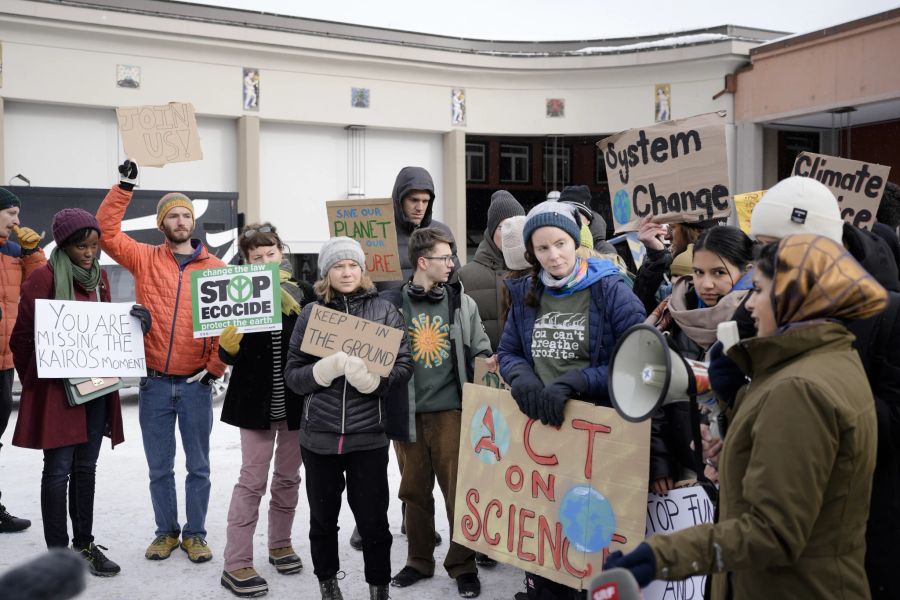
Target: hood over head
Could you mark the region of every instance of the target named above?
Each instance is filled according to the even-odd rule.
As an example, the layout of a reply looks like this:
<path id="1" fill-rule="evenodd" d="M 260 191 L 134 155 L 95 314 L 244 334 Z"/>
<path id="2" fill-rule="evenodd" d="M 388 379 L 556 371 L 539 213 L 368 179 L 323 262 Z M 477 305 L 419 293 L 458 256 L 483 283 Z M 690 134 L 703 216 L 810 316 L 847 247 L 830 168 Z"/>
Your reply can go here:
<path id="1" fill-rule="evenodd" d="M 434 185 L 431 175 L 427 170 L 421 167 L 408 166 L 401 169 L 396 178 L 392 193 L 393 205 L 395 213 L 395 222 L 398 228 L 403 230 L 407 233 L 411 233 L 417 226 L 410 222 L 403 211 L 402 200 L 411 191 L 420 190 L 428 192 L 430 196 L 430 201 L 428 207 L 421 223 L 417 227 L 428 227 L 431 222 L 435 196 Z"/>

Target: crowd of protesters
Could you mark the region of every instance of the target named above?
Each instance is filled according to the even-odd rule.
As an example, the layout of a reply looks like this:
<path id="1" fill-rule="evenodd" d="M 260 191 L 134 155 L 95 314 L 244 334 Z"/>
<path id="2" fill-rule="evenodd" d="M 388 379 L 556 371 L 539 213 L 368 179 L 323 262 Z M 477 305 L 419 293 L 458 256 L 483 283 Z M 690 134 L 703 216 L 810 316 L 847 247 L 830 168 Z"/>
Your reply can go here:
<path id="1" fill-rule="evenodd" d="M 109 281 L 98 260 L 101 249 L 135 276 L 136 303 L 130 312 L 143 330 L 148 369 L 139 386 L 139 416 L 155 527 L 145 558 L 165 561 L 179 548 L 192 563 L 211 561 L 206 519 L 210 496 L 210 436 L 214 421 L 211 382 L 232 368 L 220 420 L 240 429 L 241 467 L 228 512 L 221 585 L 240 598 L 264 595 L 269 586 L 254 562 L 253 543 L 262 498 L 269 489 L 267 559 L 276 574 L 298 574 L 307 547 L 323 600 L 341 599 L 338 518 L 344 490 L 357 526 L 350 543 L 361 552 L 371 600 L 388 599 L 390 587 L 408 587 L 435 576 L 435 480 L 453 533 L 463 385 L 472 381 L 476 357 L 502 376 L 522 414 L 551 427 L 562 424 L 567 401 L 611 406 L 608 389 L 610 354 L 629 327 L 645 322 L 663 332 L 670 347 L 686 358 L 709 362 L 710 379 L 723 414 L 713 428 L 693 403 L 671 403 L 652 413 L 648 490 L 661 495 L 681 486 L 705 485 L 718 503 L 715 522 L 648 539 L 626 554 L 614 551 L 603 566 L 629 569 L 639 584 L 710 573 L 710 598 L 900 598 L 893 571 L 900 558 L 900 395 L 900 251 L 897 185 L 889 184 L 875 225 L 868 231 L 845 223 L 832 191 L 815 180 L 791 176 L 772 187 L 754 209 L 749 233 L 718 220 L 663 225 L 650 218 L 641 221 L 637 237 L 647 250 L 643 265 L 629 273 L 630 250 L 611 245 L 587 186 L 572 186 L 527 211 L 512 193 L 500 189 L 491 196 L 484 233 L 472 260 L 460 268 L 454 233 L 432 217 L 437 199 L 431 175 L 421 167 L 406 167 L 397 174 L 393 197 L 402 279 L 372 283 L 359 241 L 334 236 L 320 247 L 315 285 L 296 280 L 276 226 L 265 221 L 244 226 L 237 236 L 242 261 L 280 266 L 282 328 L 245 334 L 230 326 L 214 339 L 192 337 L 190 273 L 224 265 L 195 237 L 194 203 L 182 193 L 166 193 L 157 204 L 156 224 L 165 239 L 159 245 L 140 244 L 121 229 L 138 178 L 138 165 L 126 160 L 95 217 L 78 208 L 63 209 L 53 218 L 54 251 L 45 258 L 37 232 L 19 225 L 20 200 L 9 190 L 0 189 L 0 435 L 11 416 L 13 367 L 23 383 L 13 445 L 44 450 L 40 513 L 47 548 L 70 546 L 84 558 L 92 575 L 113 576 L 121 571 L 92 537 L 95 476 L 104 435 L 115 445 L 124 441 L 120 401 L 116 391 L 76 407 L 67 402 L 63 379 L 38 379 L 34 350 L 36 299 L 110 302 Z M 402 343 L 388 376 L 372 373 L 361 358 L 341 352 L 322 358 L 300 350 L 313 308 L 318 304 L 402 331 Z M 450 539 L 443 566 L 465 599 L 482 594 L 478 570 L 498 563 Z M 391 441 L 401 473 L 399 488 L 408 556 L 402 568 L 392 570 L 388 470 Z M 518 600 L 584 599 L 585 593 L 527 573 L 524 591 L 508 591 Z M 177 426 L 186 461 L 184 521 L 180 523 L 174 471 Z M 291 536 L 299 500 L 302 464 L 309 512 L 308 544 Z M 570 318 L 583 345 L 554 344 L 547 333 L 561 314 Z M 717 326 L 736 320 L 741 340 L 726 351 L 717 339 Z M 32 524 L 0 507 L 0 534 L 24 530 Z"/>

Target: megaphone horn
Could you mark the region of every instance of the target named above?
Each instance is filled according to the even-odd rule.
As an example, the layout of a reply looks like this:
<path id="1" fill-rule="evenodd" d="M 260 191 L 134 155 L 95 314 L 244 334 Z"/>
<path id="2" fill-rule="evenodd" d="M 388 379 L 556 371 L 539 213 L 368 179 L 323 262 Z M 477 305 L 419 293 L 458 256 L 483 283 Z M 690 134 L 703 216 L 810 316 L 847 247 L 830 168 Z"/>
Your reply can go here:
<path id="1" fill-rule="evenodd" d="M 691 397 L 710 393 L 710 388 L 706 363 L 684 359 L 678 352 L 669 347 L 663 334 L 654 327 L 646 324 L 639 324 L 628 329 L 618 342 L 613 352 L 609 366 L 608 390 L 613 406 L 624 419 L 633 422 L 639 422 L 647 419 L 661 406 L 671 403 L 689 401 Z"/>

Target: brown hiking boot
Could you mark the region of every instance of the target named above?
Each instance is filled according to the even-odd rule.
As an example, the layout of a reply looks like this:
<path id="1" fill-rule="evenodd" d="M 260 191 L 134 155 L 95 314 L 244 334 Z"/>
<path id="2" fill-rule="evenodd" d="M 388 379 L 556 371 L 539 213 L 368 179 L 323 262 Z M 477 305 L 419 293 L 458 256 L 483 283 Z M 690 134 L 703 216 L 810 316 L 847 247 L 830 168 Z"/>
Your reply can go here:
<path id="1" fill-rule="evenodd" d="M 259 575 L 253 567 L 247 567 L 227 572 L 223 571 L 221 578 L 221 585 L 239 597 L 255 597 L 265 595 L 268 591 L 267 582 Z"/>
<path id="2" fill-rule="evenodd" d="M 183 540 L 181 544 L 181 549 L 187 553 L 190 561 L 196 563 L 208 562 L 212 557 L 212 553 L 205 540 L 199 536 L 193 536 Z"/>
<path id="3" fill-rule="evenodd" d="M 163 560 L 168 558 L 173 550 L 179 546 L 179 537 L 164 534 L 157 536 L 147 549 L 145 553 L 145 558 L 152 560 Z"/>
<path id="4" fill-rule="evenodd" d="M 294 574 L 300 572 L 303 567 L 302 559 L 300 558 L 291 546 L 269 550 L 269 560 L 270 564 L 274 565 L 277 571 L 282 574 Z"/>

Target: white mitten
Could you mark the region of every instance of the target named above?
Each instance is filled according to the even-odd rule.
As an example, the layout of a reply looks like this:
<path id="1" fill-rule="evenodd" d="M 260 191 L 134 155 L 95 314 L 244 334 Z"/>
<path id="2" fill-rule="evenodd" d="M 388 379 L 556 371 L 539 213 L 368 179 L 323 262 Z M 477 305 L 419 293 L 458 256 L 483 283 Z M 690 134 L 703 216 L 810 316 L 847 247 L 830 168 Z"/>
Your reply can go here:
<path id="1" fill-rule="evenodd" d="M 318 360 L 313 367 L 313 375 L 316 382 L 321 386 L 326 387 L 330 386 L 334 379 L 344 374 L 345 366 L 348 356 L 345 352 L 341 351 L 327 357 Z"/>
<path id="2" fill-rule="evenodd" d="M 378 388 L 381 378 L 377 375 L 369 372 L 365 362 L 361 358 L 354 356 L 349 356 L 346 360 L 344 372 L 347 382 L 354 386 L 360 392 L 364 394 L 369 394 L 373 392 Z"/>

